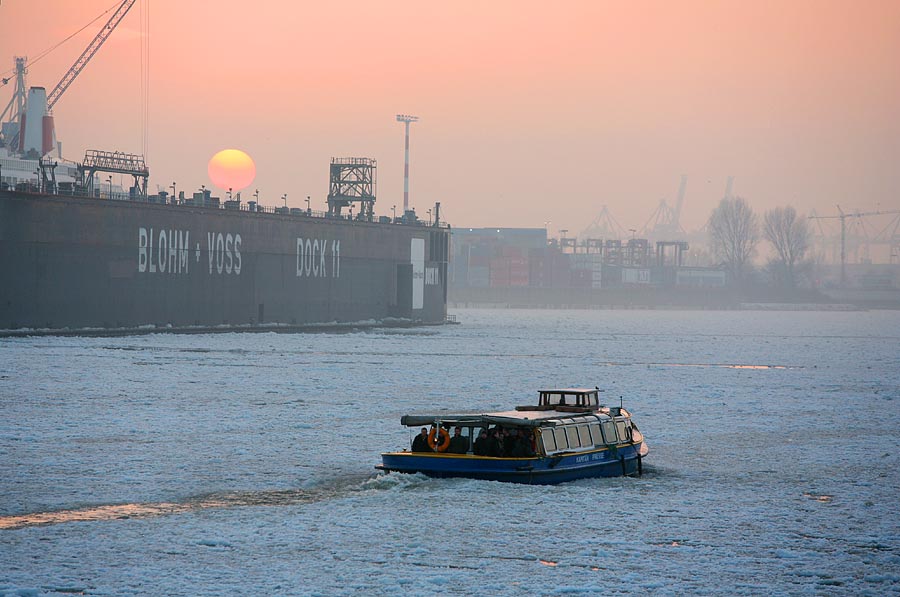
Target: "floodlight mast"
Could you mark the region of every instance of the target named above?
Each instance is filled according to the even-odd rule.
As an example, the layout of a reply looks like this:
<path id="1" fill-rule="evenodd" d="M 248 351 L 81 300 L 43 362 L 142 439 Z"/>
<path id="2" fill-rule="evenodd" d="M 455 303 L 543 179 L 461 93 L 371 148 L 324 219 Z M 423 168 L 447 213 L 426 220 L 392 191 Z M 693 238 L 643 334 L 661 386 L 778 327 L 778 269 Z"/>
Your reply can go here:
<path id="1" fill-rule="evenodd" d="M 405 124 L 405 146 L 404 169 L 404 201 L 403 206 L 404 207 L 404 216 L 409 209 L 409 203 L 408 199 L 409 191 L 409 137 L 410 123 L 420 120 L 417 116 L 398 114 L 396 120 Z"/>

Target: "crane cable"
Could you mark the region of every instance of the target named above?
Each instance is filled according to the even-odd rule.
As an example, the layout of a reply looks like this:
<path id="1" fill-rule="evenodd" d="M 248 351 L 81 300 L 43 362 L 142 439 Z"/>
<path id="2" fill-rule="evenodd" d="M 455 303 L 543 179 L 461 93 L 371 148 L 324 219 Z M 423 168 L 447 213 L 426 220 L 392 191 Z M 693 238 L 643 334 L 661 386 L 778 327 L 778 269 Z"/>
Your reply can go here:
<path id="1" fill-rule="evenodd" d="M 104 11 L 78 30 L 53 46 L 42 51 L 33 59 L 28 62 L 28 66 L 31 67 L 59 47 L 79 34 L 105 15 L 119 6 L 120 2 L 116 2 L 114 5 Z M 0 73 L 0 85 L 6 85 L 10 79 L 5 76 L 14 72 L 16 68 L 12 68 Z"/>
<path id="2" fill-rule="evenodd" d="M 146 160 L 149 144 L 150 87 L 150 0 L 141 0 L 140 12 L 141 30 L 141 97 L 140 101 L 141 109 L 141 140 L 142 154 Z"/>

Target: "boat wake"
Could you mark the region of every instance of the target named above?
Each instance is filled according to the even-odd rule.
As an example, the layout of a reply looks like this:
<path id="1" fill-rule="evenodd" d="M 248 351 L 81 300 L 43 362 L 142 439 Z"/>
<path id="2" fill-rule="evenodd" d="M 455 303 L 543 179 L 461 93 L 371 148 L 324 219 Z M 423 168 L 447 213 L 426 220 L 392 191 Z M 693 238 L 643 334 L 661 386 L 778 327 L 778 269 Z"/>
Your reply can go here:
<path id="1" fill-rule="evenodd" d="M 411 479 L 399 479 L 399 475 L 388 476 L 382 474 L 348 477 L 328 481 L 309 488 L 259 491 L 236 491 L 220 492 L 191 497 L 181 501 L 111 504 L 86 506 L 79 508 L 0 516 L 0 531 L 67 523 L 135 519 L 180 514 L 209 509 L 221 509 L 242 507 L 283 506 L 313 503 L 335 499 L 362 492 L 391 490 L 421 483 L 424 478 L 417 480 L 415 476 L 402 475 Z"/>

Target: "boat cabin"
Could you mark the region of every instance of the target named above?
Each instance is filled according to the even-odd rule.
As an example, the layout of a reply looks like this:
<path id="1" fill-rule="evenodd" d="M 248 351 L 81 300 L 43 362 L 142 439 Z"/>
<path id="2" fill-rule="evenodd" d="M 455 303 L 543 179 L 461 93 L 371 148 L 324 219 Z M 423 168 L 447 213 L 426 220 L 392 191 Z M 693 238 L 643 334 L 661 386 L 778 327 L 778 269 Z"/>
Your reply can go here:
<path id="1" fill-rule="evenodd" d="M 446 415 L 405 415 L 400 422 L 407 427 L 429 427 L 433 430 L 443 428 L 447 442 L 457 426 L 461 429 L 461 435 L 465 440 L 466 451 L 458 454 L 475 454 L 474 443 L 482 431 L 486 432 L 500 428 L 515 434 L 523 432 L 530 441 L 535 456 L 548 456 L 564 453 L 590 451 L 643 440 L 633 423 L 629 413 L 620 407 L 602 407 L 596 404 L 598 389 L 541 390 L 541 402 L 566 398 L 566 403 L 547 404 L 540 407 L 517 407 L 516 411 L 478 414 Z M 435 451 L 444 452 L 448 447 L 438 448 L 435 444 Z M 573 402 L 575 395 L 580 399 Z M 521 412 L 530 410 L 542 412 Z"/>
<path id="2" fill-rule="evenodd" d="M 599 410 L 601 406 L 599 402 L 599 388 L 568 388 L 539 390 L 539 400 L 537 405 L 523 406 L 517 406 L 516 410 L 521 411 L 536 410 L 534 411 L 553 410 L 568 412 L 590 412 Z"/>
<path id="3" fill-rule="evenodd" d="M 563 406 L 588 407 L 596 410 L 599 406 L 599 388 L 567 388 L 565 389 L 548 389 L 539 391 L 539 406 Z"/>

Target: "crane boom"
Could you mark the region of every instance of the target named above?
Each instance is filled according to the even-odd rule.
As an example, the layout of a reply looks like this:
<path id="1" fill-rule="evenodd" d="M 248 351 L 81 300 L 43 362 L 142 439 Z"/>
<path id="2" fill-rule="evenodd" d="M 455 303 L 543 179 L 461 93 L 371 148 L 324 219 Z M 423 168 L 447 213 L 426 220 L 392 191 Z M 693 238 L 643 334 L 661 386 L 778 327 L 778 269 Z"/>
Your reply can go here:
<path id="1" fill-rule="evenodd" d="M 868 216 L 891 214 L 900 213 L 900 211 L 893 210 L 889 211 L 858 212 L 850 213 L 844 212 L 837 204 L 839 215 L 829 216 L 808 216 L 808 219 L 839 219 L 841 227 L 841 286 L 846 285 L 846 219 L 853 217 L 860 218 Z"/>
<path id="2" fill-rule="evenodd" d="M 822 216 L 816 215 L 812 216 L 808 216 L 808 219 L 842 219 L 856 217 L 858 218 L 866 216 L 880 215 L 884 215 L 900 213 L 900 211 L 884 211 L 862 212 L 854 212 L 846 213 L 842 211 L 840 215 L 826 216 Z"/>
<path id="3" fill-rule="evenodd" d="M 107 39 L 132 7 L 137 0 L 124 0 L 88 46 L 47 97 L 47 108 L 51 109 Z"/>

